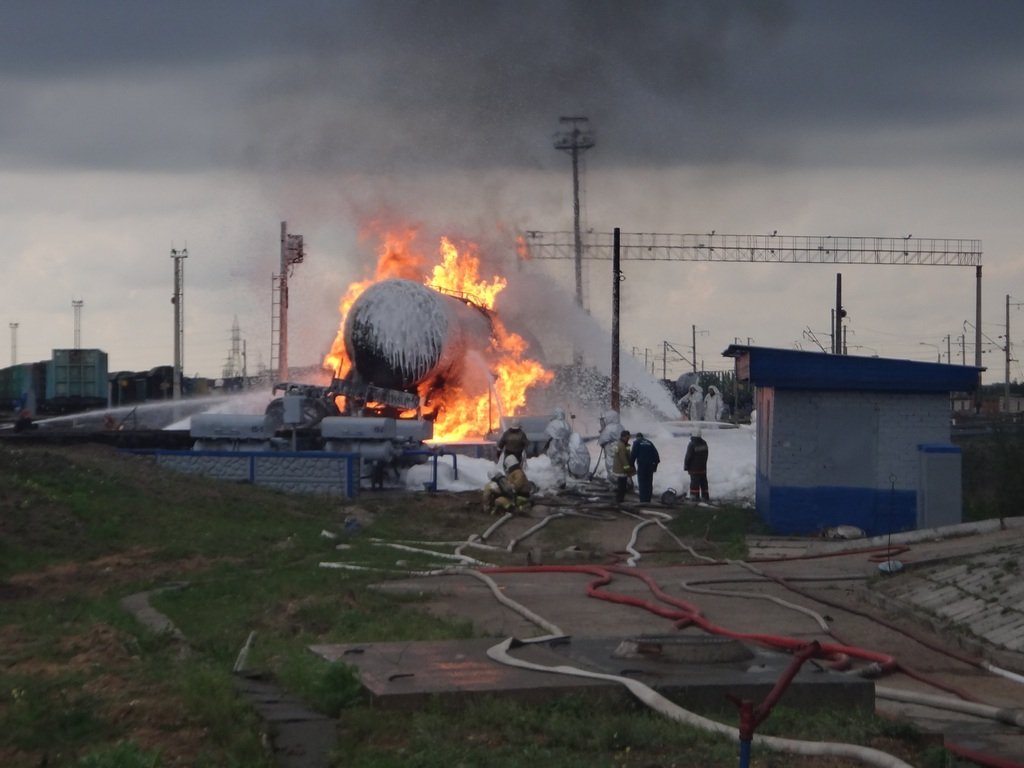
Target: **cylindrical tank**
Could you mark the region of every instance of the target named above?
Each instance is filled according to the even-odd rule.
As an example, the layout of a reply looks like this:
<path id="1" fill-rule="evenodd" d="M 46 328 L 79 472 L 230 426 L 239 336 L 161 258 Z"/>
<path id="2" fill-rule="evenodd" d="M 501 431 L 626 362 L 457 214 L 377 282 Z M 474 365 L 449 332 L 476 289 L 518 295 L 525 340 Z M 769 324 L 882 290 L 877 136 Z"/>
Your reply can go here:
<path id="1" fill-rule="evenodd" d="M 394 279 L 380 282 L 368 287 L 353 304 L 346 319 L 345 336 L 346 350 L 360 379 L 364 382 L 391 389 L 409 390 L 430 378 L 449 375 L 453 367 L 461 365 L 466 349 L 487 347 L 491 331 L 490 321 L 485 312 L 470 306 L 459 299 L 439 292 L 414 281 Z"/>

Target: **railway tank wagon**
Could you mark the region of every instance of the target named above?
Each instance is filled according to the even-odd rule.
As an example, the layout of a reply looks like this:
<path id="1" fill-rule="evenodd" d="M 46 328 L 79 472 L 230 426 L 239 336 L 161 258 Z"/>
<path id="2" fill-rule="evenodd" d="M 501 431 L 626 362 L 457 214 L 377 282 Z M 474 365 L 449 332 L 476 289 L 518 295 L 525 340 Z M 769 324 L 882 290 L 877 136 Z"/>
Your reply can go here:
<path id="1" fill-rule="evenodd" d="M 327 386 L 280 382 L 274 388 L 301 400 L 301 415 L 295 427 L 311 428 L 327 417 L 364 415 L 368 408 L 377 416 L 393 418 L 413 410 L 428 420 L 432 415 L 432 396 L 443 387 L 459 380 L 467 353 L 485 348 L 491 336 L 492 322 L 489 313 L 466 298 L 444 293 L 410 280 L 392 279 L 373 284 L 357 298 L 347 315 L 343 331 L 346 352 L 353 365 L 344 377 L 336 378 Z M 277 398 L 267 407 L 267 414 L 278 429 L 284 426 L 285 412 L 283 398 Z M 344 413 L 337 405 L 338 396 L 344 396 Z"/>

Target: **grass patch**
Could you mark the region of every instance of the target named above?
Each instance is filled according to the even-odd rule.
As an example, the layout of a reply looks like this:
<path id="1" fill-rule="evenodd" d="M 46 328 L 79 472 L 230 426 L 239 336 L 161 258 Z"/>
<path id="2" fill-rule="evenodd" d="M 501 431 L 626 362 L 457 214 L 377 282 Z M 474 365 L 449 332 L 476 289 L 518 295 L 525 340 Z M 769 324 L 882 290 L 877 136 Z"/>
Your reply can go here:
<path id="1" fill-rule="evenodd" d="M 75 768 L 158 768 L 161 764 L 159 752 L 151 752 L 143 750 L 131 742 L 123 742 L 112 747 L 91 752 L 75 763 Z"/>
<path id="2" fill-rule="evenodd" d="M 23 750 L 38 750 L 55 742 L 73 746 L 88 742 L 98 731 L 101 735 L 110 731 L 95 714 L 95 699 L 80 689 L 84 678 L 76 675 L 61 675 L 43 678 L 32 676 L 6 676 L 2 679 L 4 695 L 0 699 L 3 705 L 2 728 L 3 742 Z"/>
<path id="3" fill-rule="evenodd" d="M 435 702 L 415 712 L 388 712 L 389 727 L 383 732 L 379 725 L 380 714 L 367 707 L 344 713 L 339 757 L 333 765 L 360 768 L 379 768 L 405 766 L 412 768 L 441 768 L 454 765 L 485 765 L 497 768 L 514 768 L 525 765 L 556 765 L 568 768 L 592 768 L 596 765 L 605 766 L 701 765 L 708 766 L 735 764 L 736 747 L 721 739 L 675 724 L 629 702 L 611 697 L 607 700 L 570 696 L 561 700 L 525 706 L 497 698 L 480 699 L 460 710 L 455 718 L 446 706 Z"/>
<path id="4" fill-rule="evenodd" d="M 703 555 L 719 559 L 742 559 L 748 555 L 746 537 L 750 535 L 767 534 L 767 529 L 754 510 L 730 505 L 722 505 L 715 507 L 689 506 L 669 524 L 669 530 L 678 537 L 690 542 Z"/>
<path id="5" fill-rule="evenodd" d="M 389 494 L 344 502 L 176 475 L 159 469 L 147 459 L 93 446 L 66 448 L 9 448 L 0 446 L 0 475 L 13 479 L 0 489 L 0 678 L 0 766 L 26 768 L 45 764 L 100 768 L 148 768 L 165 765 L 271 767 L 263 737 L 265 726 L 236 691 L 230 670 L 249 633 L 256 632 L 248 667 L 266 673 L 321 713 L 340 717 L 339 766 L 561 765 L 573 766 L 735 765 L 736 745 L 662 719 L 623 696 L 598 699 L 575 697 L 529 705 L 496 698 L 479 700 L 457 712 L 436 701 L 416 712 L 382 712 L 367 701 L 352 668 L 327 663 L 307 650 L 309 644 L 473 638 L 472 624 L 441 619 L 425 611 L 421 599 L 373 589 L 372 585 L 403 571 L 438 567 L 436 555 L 394 549 L 379 542 L 461 540 L 488 522 L 479 512 L 479 494 Z M 745 536 L 764 531 L 752 510 L 685 506 L 669 528 L 708 557 L 745 557 Z M 769 720 L 781 729 L 817 727 L 836 741 L 892 740 L 919 765 L 923 747 L 910 734 L 886 733 L 884 724 L 794 716 L 789 723 L 782 714 Z M 186 587 L 152 595 L 150 602 L 188 637 L 189 654 L 172 637 L 147 630 L 120 606 L 122 596 L 182 581 Z M 545 529 L 545 548 L 587 543 L 591 522 L 566 517 Z M 320 569 L 320 561 L 343 560 L 368 570 Z M 778 757 L 762 764 L 807 767 L 813 763 Z M 346 518 L 360 519 L 360 528 L 346 531 Z M 523 553 L 493 556 L 522 563 Z"/>

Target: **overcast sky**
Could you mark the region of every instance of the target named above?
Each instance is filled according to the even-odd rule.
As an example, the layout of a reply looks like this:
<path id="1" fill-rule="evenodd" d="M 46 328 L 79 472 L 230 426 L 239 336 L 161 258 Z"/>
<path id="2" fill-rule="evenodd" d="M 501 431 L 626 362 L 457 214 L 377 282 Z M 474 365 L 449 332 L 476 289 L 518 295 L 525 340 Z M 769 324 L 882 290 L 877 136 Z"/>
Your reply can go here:
<path id="1" fill-rule="evenodd" d="M 567 286 L 564 297 L 536 290 L 545 302 L 571 302 L 571 262 L 511 266 L 515 231 L 572 229 L 570 158 L 552 147 L 562 115 L 587 115 L 597 145 L 583 156 L 584 226 L 600 231 L 872 236 L 978 238 L 984 247 L 983 329 L 993 348 L 1004 343 L 1006 298 L 1024 303 L 1024 263 L 1019 254 L 1024 157 L 1024 4 L 1016 2 L 765 0 L 742 2 L 396 0 L 147 2 L 10 0 L 0 12 L 0 200 L 3 253 L 0 301 L 4 322 L 17 324 L 17 362 L 39 361 L 74 343 L 73 299 L 82 299 L 81 346 L 107 350 L 111 370 L 141 370 L 173 362 L 173 247 L 190 251 L 185 266 L 185 371 L 219 377 L 237 316 L 252 369 L 270 359 L 271 277 L 277 271 L 280 221 L 305 237 L 307 256 L 292 278 L 291 363 L 318 363 L 337 332 L 339 296 L 374 263 L 374 242 L 361 236 L 371 219 L 418 225 L 430 248 L 441 234 L 479 242 L 489 262 L 523 276 L 518 302 L 543 315 L 524 294 L 538 278 Z M 837 270 L 842 272 L 851 352 L 924 360 L 960 356 L 960 335 L 973 346 L 975 288 L 973 268 L 627 262 L 622 301 L 622 346 L 659 360 L 665 341 L 688 349 L 696 325 L 698 361 L 708 369 L 729 367 L 719 353 L 736 338 L 770 346 L 815 348 L 812 334 L 826 345 Z M 589 266 L 588 302 L 597 326 L 609 327 L 608 262 Z M 987 381 L 1003 380 L 1003 352 L 986 352 Z M 1011 306 L 1011 338 L 1024 338 L 1024 313 Z M 536 326 L 541 342 L 561 334 L 553 320 Z M 1020 362 L 1012 363 L 1011 378 L 1024 379 Z"/>

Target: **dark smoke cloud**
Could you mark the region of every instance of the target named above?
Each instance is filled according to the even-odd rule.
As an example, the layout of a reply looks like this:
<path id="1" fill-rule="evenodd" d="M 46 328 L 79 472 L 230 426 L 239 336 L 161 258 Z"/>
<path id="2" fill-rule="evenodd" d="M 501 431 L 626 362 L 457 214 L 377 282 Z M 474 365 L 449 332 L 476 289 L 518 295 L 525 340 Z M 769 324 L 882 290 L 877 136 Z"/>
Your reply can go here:
<path id="1" fill-rule="evenodd" d="M 1019 118 L 1024 4 L 922 0 L 848 2 L 837 0 L 645 0 L 641 3 L 606 0 L 352 0 L 348 2 L 253 0 L 150 2 L 43 0 L 6 5 L 0 31 L 0 158 L 10 167 L 71 166 L 127 169 L 232 168 L 385 174 L 442 168 L 550 167 L 557 161 L 551 146 L 560 115 L 587 115 L 599 144 L 592 161 L 610 167 L 753 163 L 774 166 L 886 162 L 906 156 L 908 144 L 917 155 L 976 156 L 994 161 L 1022 150 L 1015 133 L 1000 127 Z M 889 144 L 885 136 L 920 134 L 914 142 Z M 959 137 L 966 128 L 982 129 L 978 142 Z"/>
<path id="2" fill-rule="evenodd" d="M 262 132 L 251 146 L 251 158 L 270 157 L 301 164 L 327 164 L 337 169 L 374 170 L 456 164 L 466 167 L 540 166 L 550 162 L 552 141 L 562 115 L 585 115 L 622 162 L 656 162 L 667 154 L 686 155 L 672 134 L 699 122 L 699 114 L 686 115 L 680 108 L 701 101 L 701 94 L 729 81 L 728 46 L 733 39 L 747 49 L 768 46 L 786 13 L 780 3 L 655 2 L 635 3 L 564 1 L 515 3 L 433 2 L 366 4 L 353 22 L 321 33 L 308 50 L 308 54 L 250 102 Z"/>

